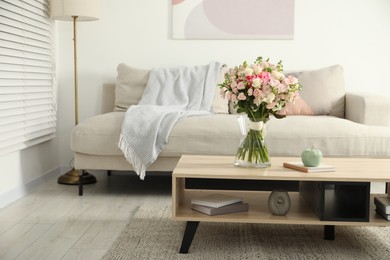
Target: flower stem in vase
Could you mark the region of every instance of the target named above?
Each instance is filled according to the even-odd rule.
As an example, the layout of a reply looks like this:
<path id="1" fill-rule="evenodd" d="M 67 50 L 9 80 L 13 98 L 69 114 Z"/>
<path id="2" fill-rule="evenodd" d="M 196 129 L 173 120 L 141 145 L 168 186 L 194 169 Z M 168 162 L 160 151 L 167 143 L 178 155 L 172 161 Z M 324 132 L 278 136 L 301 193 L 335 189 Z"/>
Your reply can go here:
<path id="1" fill-rule="evenodd" d="M 267 123 L 268 119 L 263 121 L 255 122 L 251 122 L 247 135 L 241 140 L 241 144 L 237 150 L 236 157 L 234 164 L 235 166 L 246 167 L 256 167 L 263 168 L 271 166 L 270 159 L 267 147 L 265 142 L 265 138 Z"/>

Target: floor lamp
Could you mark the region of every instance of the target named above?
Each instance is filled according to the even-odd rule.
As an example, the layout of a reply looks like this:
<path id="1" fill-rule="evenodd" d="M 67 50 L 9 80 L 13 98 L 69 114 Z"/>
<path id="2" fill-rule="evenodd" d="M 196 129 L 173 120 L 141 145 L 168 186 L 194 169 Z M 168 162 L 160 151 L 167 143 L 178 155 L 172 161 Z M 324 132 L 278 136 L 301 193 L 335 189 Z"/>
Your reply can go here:
<path id="1" fill-rule="evenodd" d="M 74 45 L 74 84 L 75 106 L 75 125 L 79 124 L 78 123 L 78 82 L 77 59 L 77 50 L 76 27 L 76 23 L 79 21 L 91 21 L 98 20 L 99 14 L 99 0 L 51 0 L 51 18 L 55 20 L 68 21 L 73 21 Z M 58 178 L 58 183 L 62 184 L 77 185 L 79 181 L 79 171 L 73 168 L 71 170 Z M 93 175 L 83 172 L 83 184 L 87 184 L 96 183 L 96 179 Z"/>

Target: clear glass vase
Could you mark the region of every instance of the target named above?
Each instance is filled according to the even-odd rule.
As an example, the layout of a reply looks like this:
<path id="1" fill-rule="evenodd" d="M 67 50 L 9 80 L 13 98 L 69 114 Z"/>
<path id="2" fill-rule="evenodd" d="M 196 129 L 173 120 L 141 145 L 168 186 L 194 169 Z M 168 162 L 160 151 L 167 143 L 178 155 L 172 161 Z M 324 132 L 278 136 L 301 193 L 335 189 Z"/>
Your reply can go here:
<path id="1" fill-rule="evenodd" d="M 242 116 L 239 120 L 240 127 L 242 134 L 244 134 L 240 141 L 240 145 L 237 150 L 234 165 L 240 167 L 248 167 L 263 168 L 270 167 L 271 165 L 269 153 L 265 142 L 265 138 L 267 131 L 268 126 L 269 118 L 262 118 L 245 120 Z M 248 124 L 245 123 L 247 120 Z"/>

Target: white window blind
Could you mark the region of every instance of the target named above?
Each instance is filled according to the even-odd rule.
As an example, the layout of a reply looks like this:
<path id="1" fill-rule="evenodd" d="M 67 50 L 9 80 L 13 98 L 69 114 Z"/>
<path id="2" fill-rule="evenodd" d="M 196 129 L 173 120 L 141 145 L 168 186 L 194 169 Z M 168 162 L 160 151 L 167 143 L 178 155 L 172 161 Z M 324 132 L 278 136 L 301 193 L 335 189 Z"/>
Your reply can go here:
<path id="1" fill-rule="evenodd" d="M 0 0 L 0 155 L 25 148 L 51 139 L 55 136 L 56 126 L 56 112 L 55 81 L 52 28 L 52 23 L 49 19 L 49 0 Z"/>

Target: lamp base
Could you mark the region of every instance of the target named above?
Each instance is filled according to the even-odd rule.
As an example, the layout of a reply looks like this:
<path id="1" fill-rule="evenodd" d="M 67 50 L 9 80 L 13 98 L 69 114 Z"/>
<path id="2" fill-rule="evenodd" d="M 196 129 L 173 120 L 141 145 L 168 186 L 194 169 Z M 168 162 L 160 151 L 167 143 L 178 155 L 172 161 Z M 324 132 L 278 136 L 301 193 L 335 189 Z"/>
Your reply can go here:
<path id="1" fill-rule="evenodd" d="M 72 185 L 78 185 L 79 183 L 79 171 L 73 168 L 70 171 L 58 177 L 57 181 L 59 184 Z M 92 184 L 97 182 L 96 179 L 96 177 L 86 172 L 84 172 L 83 175 L 83 185 L 88 184 Z"/>

